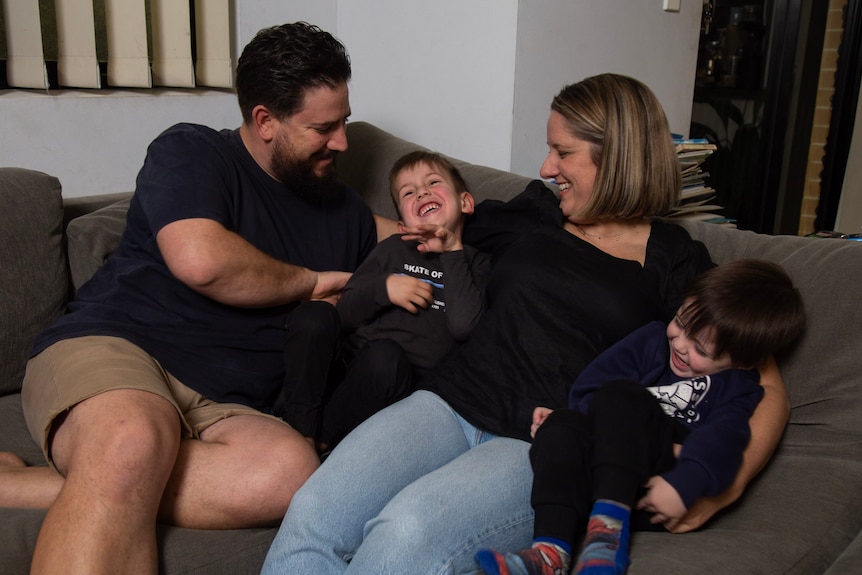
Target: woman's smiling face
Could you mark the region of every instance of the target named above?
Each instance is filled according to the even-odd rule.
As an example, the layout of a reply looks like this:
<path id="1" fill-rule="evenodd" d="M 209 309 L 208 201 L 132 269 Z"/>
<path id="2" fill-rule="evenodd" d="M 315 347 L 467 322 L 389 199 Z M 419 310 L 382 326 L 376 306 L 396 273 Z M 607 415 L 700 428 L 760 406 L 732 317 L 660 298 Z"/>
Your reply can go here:
<path id="1" fill-rule="evenodd" d="M 556 111 L 552 111 L 547 121 L 547 138 L 549 152 L 540 170 L 541 177 L 555 180 L 560 190 L 560 208 L 567 219 L 576 223 L 587 223 L 578 221 L 578 216 L 591 197 L 598 168 L 592 157 L 593 146 L 589 142 L 573 136 L 563 116 Z"/>

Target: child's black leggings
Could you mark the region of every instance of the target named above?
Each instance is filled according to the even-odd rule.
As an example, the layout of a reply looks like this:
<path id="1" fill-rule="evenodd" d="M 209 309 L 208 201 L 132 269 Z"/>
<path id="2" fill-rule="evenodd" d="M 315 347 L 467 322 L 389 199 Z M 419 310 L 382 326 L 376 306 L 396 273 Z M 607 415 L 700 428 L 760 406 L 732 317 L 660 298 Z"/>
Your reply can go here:
<path id="1" fill-rule="evenodd" d="M 532 502 L 535 512 L 534 535 L 556 538 L 573 544 L 583 536 L 593 502 L 598 499 L 608 499 L 633 507 L 643 491 L 642 487 L 651 476 L 661 473 L 674 466 L 673 443 L 680 438 L 680 425 L 664 414 L 656 399 L 641 385 L 629 382 L 610 382 L 594 393 L 587 415 L 571 409 L 555 410 L 538 429 L 530 453 L 534 475 Z M 633 530 L 663 530 L 662 526 L 649 524 L 649 513 L 633 511 L 631 526 Z"/>

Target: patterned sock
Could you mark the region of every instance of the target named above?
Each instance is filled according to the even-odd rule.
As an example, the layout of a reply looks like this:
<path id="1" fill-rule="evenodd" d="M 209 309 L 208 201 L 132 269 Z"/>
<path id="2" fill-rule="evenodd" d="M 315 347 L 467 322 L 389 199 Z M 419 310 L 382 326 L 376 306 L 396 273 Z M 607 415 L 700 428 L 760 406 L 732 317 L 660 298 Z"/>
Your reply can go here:
<path id="1" fill-rule="evenodd" d="M 579 575 L 620 575 L 624 574 L 630 562 L 628 552 L 630 510 L 624 506 L 608 501 L 597 501 L 594 505 L 590 517 L 584 542 L 584 548 L 578 560 L 576 572 Z"/>
<path id="2" fill-rule="evenodd" d="M 485 575 L 565 575 L 569 574 L 570 553 L 562 546 L 548 542 L 538 541 L 529 549 L 504 554 L 488 549 L 479 550 L 475 557 Z"/>

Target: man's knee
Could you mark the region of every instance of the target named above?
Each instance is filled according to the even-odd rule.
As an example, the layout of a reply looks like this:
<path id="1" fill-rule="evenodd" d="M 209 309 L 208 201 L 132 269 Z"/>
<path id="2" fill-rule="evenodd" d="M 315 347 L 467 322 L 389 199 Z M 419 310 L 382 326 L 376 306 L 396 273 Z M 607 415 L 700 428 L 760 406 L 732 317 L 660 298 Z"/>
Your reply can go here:
<path id="1" fill-rule="evenodd" d="M 110 390 L 83 401 L 73 407 L 62 417 L 55 420 L 50 439 L 51 456 L 58 470 L 64 475 L 74 471 L 93 472 L 109 480 L 114 476 L 122 483 L 126 476 L 130 485 L 141 479 L 168 476 L 175 462 L 181 435 L 180 419 L 175 407 L 165 399 L 155 394 L 138 390 Z"/>

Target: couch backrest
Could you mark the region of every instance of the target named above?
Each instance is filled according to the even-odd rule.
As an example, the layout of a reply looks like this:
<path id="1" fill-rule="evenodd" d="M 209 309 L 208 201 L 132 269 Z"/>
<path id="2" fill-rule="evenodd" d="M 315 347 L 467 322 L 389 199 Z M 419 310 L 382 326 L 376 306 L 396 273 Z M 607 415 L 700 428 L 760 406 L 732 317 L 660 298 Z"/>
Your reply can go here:
<path id="1" fill-rule="evenodd" d="M 366 201 L 375 213 L 395 219 L 397 215 L 389 194 L 388 177 L 389 171 L 396 160 L 410 151 L 429 149 L 393 135 L 369 123 L 360 121 L 349 123 L 347 127 L 349 147 L 347 151 L 339 155 L 336 163 L 339 178 L 355 189 Z M 477 203 L 488 198 L 508 200 L 522 191 L 531 178 L 492 168 L 470 164 L 459 159 L 447 156 L 460 171 Z"/>
<path id="2" fill-rule="evenodd" d="M 0 267 L 0 396 L 19 391 L 34 337 L 63 312 L 70 288 L 63 242 L 63 211 L 60 182 L 56 178 L 40 172 L 18 168 L 0 168 Z"/>

